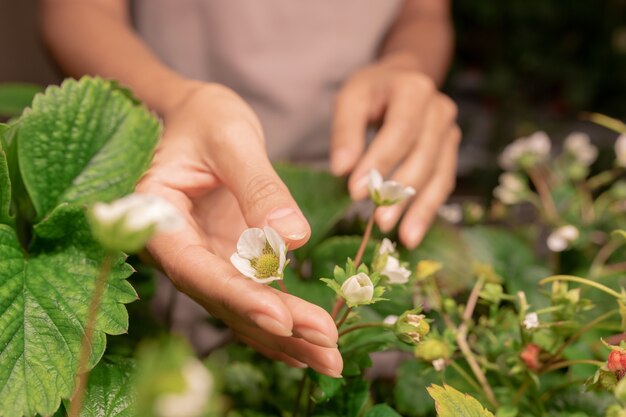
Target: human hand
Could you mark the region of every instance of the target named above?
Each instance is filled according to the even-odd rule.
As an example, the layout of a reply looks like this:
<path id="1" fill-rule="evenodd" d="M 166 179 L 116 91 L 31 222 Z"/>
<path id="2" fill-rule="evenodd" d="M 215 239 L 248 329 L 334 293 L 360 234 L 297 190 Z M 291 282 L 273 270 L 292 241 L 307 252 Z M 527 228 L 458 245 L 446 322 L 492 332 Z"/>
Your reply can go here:
<path id="1" fill-rule="evenodd" d="M 396 61 L 389 60 L 374 64 L 355 73 L 340 90 L 336 102 L 332 134 L 331 169 L 336 176 L 350 173 L 349 188 L 352 197 L 357 200 L 366 197 L 369 170 L 376 169 L 384 176 L 392 174 L 391 179 L 416 189 L 417 193 L 413 199 L 394 206 L 378 208 L 375 214 L 376 222 L 384 232 L 391 230 L 406 210 L 399 228 L 399 238 L 406 246 L 413 248 L 420 242 L 439 207 L 453 190 L 455 182 L 457 154 L 461 133 L 456 123 L 456 106 L 451 99 L 439 92 L 431 79 L 415 70 L 410 70 Z M 365 150 L 365 141 L 368 124 L 382 120 L 382 126 L 369 147 Z"/>
<path id="2" fill-rule="evenodd" d="M 283 236 L 292 249 L 304 244 L 310 235 L 310 227 L 287 189 L 273 169 L 266 154 L 261 126 L 251 109 L 233 92 L 222 86 L 195 83 L 186 98 L 164 115 L 165 130 L 150 169 L 137 186 L 137 191 L 159 195 L 174 204 L 184 215 L 186 221 L 183 229 L 175 233 L 153 238 L 148 246 L 150 253 L 177 287 L 200 303 L 207 311 L 229 325 L 240 339 L 267 356 L 295 366 L 310 366 L 321 373 L 338 377 L 342 368 L 342 360 L 337 348 L 337 331 L 331 316 L 320 307 L 245 278 L 226 260 L 234 250 L 237 237 L 247 227 L 271 226 Z"/>

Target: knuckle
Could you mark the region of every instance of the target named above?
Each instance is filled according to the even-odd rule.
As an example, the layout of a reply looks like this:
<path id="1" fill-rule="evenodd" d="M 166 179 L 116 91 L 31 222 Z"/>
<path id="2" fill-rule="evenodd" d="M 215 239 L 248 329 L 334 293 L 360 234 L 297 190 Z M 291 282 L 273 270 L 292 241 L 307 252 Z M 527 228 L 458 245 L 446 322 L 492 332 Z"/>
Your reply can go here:
<path id="1" fill-rule="evenodd" d="M 282 188 L 277 180 L 273 176 L 266 174 L 257 174 L 250 179 L 245 187 L 244 196 L 244 204 L 249 207 L 257 206 L 267 199 L 277 194 Z"/>
<path id="2" fill-rule="evenodd" d="M 441 110 L 445 118 L 449 120 L 456 120 L 458 113 L 458 107 L 454 101 L 450 98 L 444 94 L 440 94 L 438 100 L 439 98 L 440 106 Z"/>
<path id="3" fill-rule="evenodd" d="M 428 95 L 433 94 L 437 89 L 437 88 L 433 80 L 429 77 L 422 74 L 412 74 L 407 76 L 407 84 L 417 91 L 419 91 Z"/>

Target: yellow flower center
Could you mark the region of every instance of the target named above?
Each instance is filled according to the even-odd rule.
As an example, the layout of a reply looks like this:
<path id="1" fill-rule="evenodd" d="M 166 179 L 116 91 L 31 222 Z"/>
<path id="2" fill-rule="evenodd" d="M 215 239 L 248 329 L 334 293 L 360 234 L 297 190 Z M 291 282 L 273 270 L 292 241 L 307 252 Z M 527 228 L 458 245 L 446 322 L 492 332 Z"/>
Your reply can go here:
<path id="1" fill-rule="evenodd" d="M 251 260 L 251 266 L 255 269 L 257 278 L 262 279 L 277 276 L 280 263 L 280 261 L 269 245 L 266 246 L 261 256 L 255 259 Z"/>

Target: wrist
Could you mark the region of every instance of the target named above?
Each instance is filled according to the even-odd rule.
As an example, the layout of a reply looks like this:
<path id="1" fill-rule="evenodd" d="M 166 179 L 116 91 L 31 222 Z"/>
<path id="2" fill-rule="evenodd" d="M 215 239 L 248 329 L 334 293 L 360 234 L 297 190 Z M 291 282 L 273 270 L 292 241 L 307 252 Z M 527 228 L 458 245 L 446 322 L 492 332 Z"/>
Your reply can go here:
<path id="1" fill-rule="evenodd" d="M 157 113 L 161 117 L 165 119 L 170 112 L 177 108 L 195 91 L 203 84 L 202 82 L 182 77 L 174 73 L 169 73 L 152 81 L 153 84 L 151 97 L 145 100 L 149 107 Z"/>

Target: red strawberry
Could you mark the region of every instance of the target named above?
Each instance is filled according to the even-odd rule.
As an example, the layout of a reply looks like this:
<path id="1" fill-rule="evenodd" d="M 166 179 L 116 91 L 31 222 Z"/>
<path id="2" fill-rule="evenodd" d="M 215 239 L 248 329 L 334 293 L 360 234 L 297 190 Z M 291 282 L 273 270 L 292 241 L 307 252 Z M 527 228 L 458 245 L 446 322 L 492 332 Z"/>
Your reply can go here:
<path id="1" fill-rule="evenodd" d="M 526 345 L 520 354 L 520 357 L 529 370 L 536 371 L 540 369 L 542 365 L 539 359 L 539 355 L 541 348 L 535 344 L 531 343 Z"/>
<path id="2" fill-rule="evenodd" d="M 626 373 L 626 351 L 622 350 L 612 350 L 608 356 L 607 365 L 608 369 L 615 374 L 618 380 L 622 379 Z"/>

